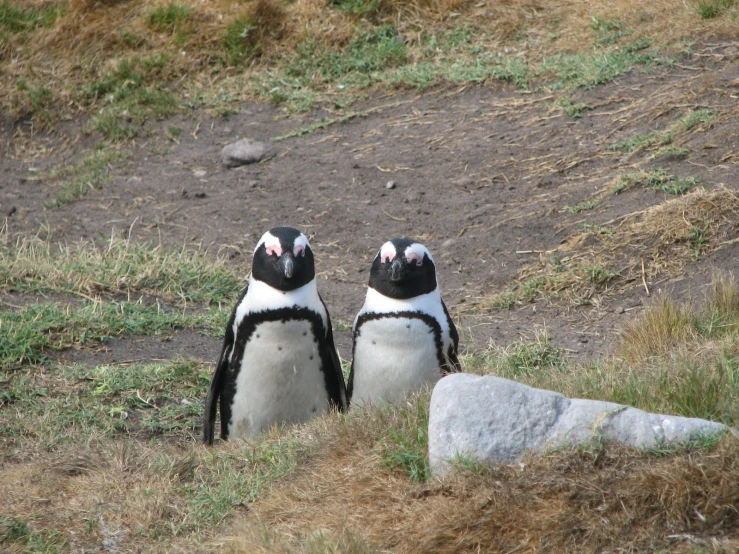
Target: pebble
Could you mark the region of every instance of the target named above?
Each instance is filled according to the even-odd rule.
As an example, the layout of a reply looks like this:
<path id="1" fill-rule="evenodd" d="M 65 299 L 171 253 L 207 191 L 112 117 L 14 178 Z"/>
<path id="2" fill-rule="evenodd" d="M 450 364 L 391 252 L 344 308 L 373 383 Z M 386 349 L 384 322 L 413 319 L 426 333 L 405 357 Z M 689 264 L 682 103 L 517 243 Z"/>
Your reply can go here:
<path id="1" fill-rule="evenodd" d="M 385 186 L 386 189 L 391 190 L 396 188 L 396 182 L 392 180 L 390 182 L 389 180 Z"/>
<path id="2" fill-rule="evenodd" d="M 222 163 L 228 168 L 232 168 L 260 161 L 266 157 L 268 153 L 268 147 L 263 143 L 246 139 L 242 139 L 233 143 L 224 146 L 221 152 Z"/>

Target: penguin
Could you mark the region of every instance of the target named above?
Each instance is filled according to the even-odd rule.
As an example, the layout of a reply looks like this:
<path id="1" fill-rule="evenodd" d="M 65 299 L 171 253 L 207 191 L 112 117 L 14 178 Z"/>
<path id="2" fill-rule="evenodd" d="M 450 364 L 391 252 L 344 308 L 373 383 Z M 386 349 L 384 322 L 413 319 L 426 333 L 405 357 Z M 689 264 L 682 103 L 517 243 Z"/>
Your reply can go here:
<path id="1" fill-rule="evenodd" d="M 221 417 L 221 438 L 226 440 L 230 437 L 253 437 L 274 424 L 303 422 L 330 410 L 346 411 L 347 405 L 345 385 L 338 355 L 334 343 L 329 313 L 317 289 L 313 252 L 305 235 L 292 227 L 276 227 L 263 234 L 254 251 L 252 271 L 247 284 L 227 323 L 222 349 L 213 374 L 205 405 L 203 439 L 206 444 L 213 444 L 216 413 L 219 405 Z"/>
<path id="2" fill-rule="evenodd" d="M 347 392 L 351 405 L 374 404 L 382 402 L 393 403 L 400 401 L 406 394 L 438 381 L 444 374 L 461 371 L 458 355 L 458 332 L 441 297 L 432 255 L 423 244 L 409 239 L 393 239 L 383 244 L 372 263 L 365 303 L 355 318 L 353 326 L 353 357 Z"/>

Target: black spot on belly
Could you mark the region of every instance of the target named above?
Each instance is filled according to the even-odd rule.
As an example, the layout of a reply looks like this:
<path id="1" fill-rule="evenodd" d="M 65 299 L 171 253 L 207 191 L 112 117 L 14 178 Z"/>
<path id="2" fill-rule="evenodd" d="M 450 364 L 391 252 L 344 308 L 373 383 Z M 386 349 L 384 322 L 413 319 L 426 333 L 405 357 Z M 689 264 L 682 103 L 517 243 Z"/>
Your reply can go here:
<path id="1" fill-rule="evenodd" d="M 407 325 L 406 323 L 406 328 L 409 329 L 410 329 L 411 325 L 409 322 Z"/>
<path id="2" fill-rule="evenodd" d="M 307 335 L 307 331 L 304 331 L 303 334 L 303 336 L 306 336 Z"/>
<path id="3" fill-rule="evenodd" d="M 372 344 L 375 345 L 376 345 L 376 340 L 372 340 Z"/>
<path id="4" fill-rule="evenodd" d="M 311 360 L 315 359 L 313 358 L 315 357 L 311 354 L 309 358 Z"/>
<path id="5" fill-rule="evenodd" d="M 281 351 L 282 350 L 282 346 L 278 346 L 278 350 Z"/>
<path id="6" fill-rule="evenodd" d="M 312 409 L 312 411 L 314 414 L 317 410 L 318 409 L 314 406 Z"/>
<path id="7" fill-rule="evenodd" d="M 257 333 L 256 336 L 256 338 L 260 338 L 260 334 Z"/>

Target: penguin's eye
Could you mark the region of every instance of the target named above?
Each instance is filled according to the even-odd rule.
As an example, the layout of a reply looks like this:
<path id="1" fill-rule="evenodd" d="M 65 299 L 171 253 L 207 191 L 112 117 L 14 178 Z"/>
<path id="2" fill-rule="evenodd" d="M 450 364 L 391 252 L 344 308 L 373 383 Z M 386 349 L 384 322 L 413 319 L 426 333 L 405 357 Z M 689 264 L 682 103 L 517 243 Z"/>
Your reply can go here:
<path id="1" fill-rule="evenodd" d="M 411 252 L 406 255 L 406 258 L 409 264 L 412 264 L 416 266 L 416 267 L 420 267 L 422 264 L 422 258 L 418 254 Z"/>
<path id="2" fill-rule="evenodd" d="M 305 248 L 303 245 L 299 245 L 294 247 L 294 256 L 299 257 L 297 256 L 304 257 L 305 255 Z"/>

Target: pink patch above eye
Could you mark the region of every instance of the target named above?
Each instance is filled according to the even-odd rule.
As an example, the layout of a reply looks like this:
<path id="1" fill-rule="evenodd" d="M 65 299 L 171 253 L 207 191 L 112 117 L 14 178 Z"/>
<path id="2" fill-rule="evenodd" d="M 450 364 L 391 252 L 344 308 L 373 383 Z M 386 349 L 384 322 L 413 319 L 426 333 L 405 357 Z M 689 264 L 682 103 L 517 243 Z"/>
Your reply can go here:
<path id="1" fill-rule="evenodd" d="M 391 244 L 386 246 L 381 250 L 380 254 L 381 262 L 384 263 L 389 263 L 395 258 L 396 254 L 394 247 Z"/>
<path id="2" fill-rule="evenodd" d="M 280 245 L 278 244 L 274 244 L 266 247 L 266 253 L 269 255 L 274 255 L 281 256 L 282 254 L 282 249 Z"/>
<path id="3" fill-rule="evenodd" d="M 302 245 L 298 245 L 294 247 L 294 256 L 304 256 L 305 254 L 305 247 Z"/>
<path id="4" fill-rule="evenodd" d="M 406 254 L 406 258 L 409 264 L 410 263 L 414 263 L 417 265 L 421 265 L 422 261 L 422 259 L 420 255 L 416 253 L 412 252 L 410 252 Z"/>

